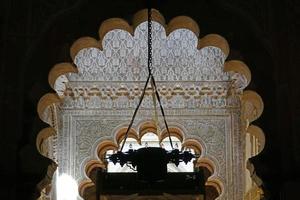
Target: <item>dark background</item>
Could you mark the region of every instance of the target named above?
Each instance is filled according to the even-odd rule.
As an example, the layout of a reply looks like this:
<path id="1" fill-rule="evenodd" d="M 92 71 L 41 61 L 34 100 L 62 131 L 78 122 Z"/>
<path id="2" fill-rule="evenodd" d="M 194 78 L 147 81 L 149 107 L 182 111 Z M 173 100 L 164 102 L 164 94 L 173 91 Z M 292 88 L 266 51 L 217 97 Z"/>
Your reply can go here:
<path id="1" fill-rule="evenodd" d="M 76 39 L 83 36 L 97 37 L 98 28 L 103 20 L 113 17 L 121 17 L 131 22 L 133 14 L 146 6 L 145 1 L 140 0 L 0 0 L 1 19 L 0 58 L 1 62 L 0 73 L 1 88 L 0 92 L 0 109 L 1 123 L 0 134 L 1 155 L 0 175 L 2 183 L 0 199 L 35 199 L 35 185 L 44 177 L 50 161 L 39 154 L 35 146 L 35 138 L 40 129 L 46 126 L 37 116 L 36 107 L 39 98 L 47 92 L 51 91 L 47 81 L 49 71 L 55 63 L 70 61 L 69 48 Z M 299 57 L 300 45 L 299 35 L 300 15 L 300 1 L 294 0 L 249 0 L 245 1 L 241 0 L 160 0 L 154 5 L 165 17 L 167 22 L 172 18 L 179 15 L 186 15 L 192 17 L 199 24 L 201 37 L 209 33 L 216 33 L 225 37 L 230 44 L 231 52 L 228 59 L 239 59 L 244 61 L 249 67 L 252 73 L 252 81 L 248 88 L 257 91 L 263 98 L 265 105 L 265 109 L 261 118 L 253 123 L 263 128 L 266 136 L 266 145 L 264 151 L 252 160 L 256 168 L 256 173 L 264 180 L 265 199 L 286 200 L 299 199 L 295 196 L 300 187 L 299 179 L 300 175 L 300 79 L 299 75 L 300 61 Z"/>

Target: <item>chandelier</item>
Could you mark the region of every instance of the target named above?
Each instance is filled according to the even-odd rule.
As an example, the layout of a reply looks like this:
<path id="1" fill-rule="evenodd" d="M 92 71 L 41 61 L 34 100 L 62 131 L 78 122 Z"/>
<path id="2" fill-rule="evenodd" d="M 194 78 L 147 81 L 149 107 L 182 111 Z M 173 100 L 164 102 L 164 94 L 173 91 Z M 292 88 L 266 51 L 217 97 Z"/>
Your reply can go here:
<path id="1" fill-rule="evenodd" d="M 147 61 L 148 75 L 142 93 L 129 125 L 126 131 L 124 139 L 121 147 L 118 152 L 113 154 L 108 157 L 108 161 L 115 164 L 119 163 L 123 167 L 124 165 L 128 166 L 133 169 L 136 168 L 139 180 L 147 182 L 155 182 L 164 180 L 167 174 L 167 163 L 173 163 L 177 168 L 180 162 L 184 162 L 186 164 L 198 156 L 188 151 L 180 151 L 174 148 L 173 145 L 172 140 L 164 111 L 153 74 L 152 59 L 152 15 L 151 7 L 149 4 L 148 9 L 148 63 Z M 170 152 L 161 147 L 146 147 L 135 150 L 130 148 L 128 152 L 123 152 L 124 146 L 128 137 L 128 133 L 132 126 L 137 113 L 144 98 L 145 93 L 149 82 L 150 82 L 154 95 L 153 100 L 157 99 L 167 132 L 171 148 Z"/>

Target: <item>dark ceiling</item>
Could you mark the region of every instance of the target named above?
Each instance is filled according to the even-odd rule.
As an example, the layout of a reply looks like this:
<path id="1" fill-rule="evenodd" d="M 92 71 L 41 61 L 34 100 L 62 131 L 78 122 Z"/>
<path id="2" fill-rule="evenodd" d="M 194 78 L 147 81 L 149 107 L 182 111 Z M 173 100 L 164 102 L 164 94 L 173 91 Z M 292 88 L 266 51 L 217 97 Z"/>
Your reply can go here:
<path id="1" fill-rule="evenodd" d="M 47 82 L 48 72 L 55 63 L 70 61 L 69 48 L 76 39 L 83 36 L 90 36 L 98 38 L 97 32 L 99 26 L 103 20 L 113 17 L 121 17 L 131 22 L 133 14 L 139 10 L 146 7 L 145 1 L 141 0 L 29 0 L 25 1 L 11 0 L 1 0 L 1 69 L 0 74 L 1 88 L 0 92 L 1 134 L 1 159 L 0 172 L 4 185 L 1 189 L 0 199 L 35 199 L 35 185 L 45 176 L 47 165 L 51 162 L 38 153 L 35 146 L 35 138 L 40 129 L 46 126 L 38 118 L 36 110 L 37 102 L 42 95 L 51 90 Z M 258 125 L 263 128 L 266 136 L 266 145 L 264 151 L 258 156 L 252 160 L 256 167 L 257 174 L 263 179 L 266 199 L 290 200 L 299 187 L 300 167 L 300 108 L 299 54 L 300 48 L 299 33 L 299 18 L 300 2 L 295 0 L 291 1 L 257 0 L 246 1 L 236 0 L 156 0 L 153 5 L 165 16 L 167 22 L 172 18 L 179 15 L 186 15 L 192 17 L 199 24 L 201 37 L 209 33 L 216 33 L 225 37 L 230 44 L 231 52 L 228 59 L 239 59 L 247 63 L 252 73 L 252 81 L 248 88 L 256 91 L 264 98 L 265 107 L 264 114 L 254 124 Z"/>

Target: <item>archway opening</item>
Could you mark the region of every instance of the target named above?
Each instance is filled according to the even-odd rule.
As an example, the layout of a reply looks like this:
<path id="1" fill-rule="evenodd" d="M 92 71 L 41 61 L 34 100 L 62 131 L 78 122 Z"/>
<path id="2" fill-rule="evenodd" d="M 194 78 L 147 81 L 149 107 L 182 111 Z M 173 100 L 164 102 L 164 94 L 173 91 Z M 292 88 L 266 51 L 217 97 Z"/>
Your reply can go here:
<path id="1" fill-rule="evenodd" d="M 216 187 L 211 185 L 205 184 L 205 196 L 206 200 L 215 200 L 220 195 Z M 198 168 L 200 169 L 198 170 L 203 170 L 203 172 L 205 181 L 206 183 L 208 179 L 212 174 L 212 172 L 209 168 L 202 166 Z"/>
<path id="2" fill-rule="evenodd" d="M 135 150 L 146 147 L 161 147 L 167 150 L 168 151 L 172 150 L 169 139 L 170 138 L 166 137 L 162 140 L 160 140 L 160 138 L 156 133 L 152 132 L 148 132 L 143 134 L 139 141 L 133 138 L 127 138 L 127 139 L 124 145 L 123 151 L 125 152 L 131 149 L 135 149 Z M 194 170 L 194 158 L 192 161 L 186 164 L 182 163 L 181 163 L 177 166 L 171 163 L 167 164 L 168 172 L 193 172 Z M 137 172 L 131 167 L 126 165 L 122 167 L 119 163 L 115 164 L 114 164 L 110 162 L 108 163 L 107 164 L 107 172 L 115 173 L 118 172 Z M 177 149 L 181 150 L 182 148 L 182 138 L 179 138 L 175 136 L 171 136 L 171 140 L 172 140 L 174 144 L 174 148 Z M 107 151 L 106 152 L 106 157 L 115 153 L 117 152 L 114 150 L 109 150 Z M 189 148 L 184 147 L 184 150 L 187 150 L 191 152 L 191 153 L 195 153 L 195 149 Z M 124 140 L 120 140 L 120 144 L 122 144 Z"/>

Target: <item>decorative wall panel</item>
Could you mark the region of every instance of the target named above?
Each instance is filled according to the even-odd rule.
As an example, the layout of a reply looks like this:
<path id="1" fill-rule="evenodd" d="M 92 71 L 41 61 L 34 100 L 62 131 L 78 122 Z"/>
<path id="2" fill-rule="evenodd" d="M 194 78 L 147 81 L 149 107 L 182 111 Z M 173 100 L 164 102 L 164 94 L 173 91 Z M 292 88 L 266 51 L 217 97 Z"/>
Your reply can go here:
<path id="1" fill-rule="evenodd" d="M 173 30 L 167 34 L 164 23 L 158 20 L 152 21 L 153 53 L 153 72 L 170 127 L 176 127 L 181 130 L 185 141 L 192 139 L 198 142 L 201 147 L 201 156 L 198 161 L 209 160 L 215 170 L 207 181 L 217 184 L 220 189 L 219 200 L 241 200 L 246 193 L 245 188 L 245 131 L 249 124 L 249 120 L 245 114 L 253 108 L 245 107 L 242 100 L 243 90 L 249 83 L 251 75 L 249 70 L 245 64 L 233 62 L 224 64 L 229 50 L 226 40 L 220 36 L 213 34 L 198 40 L 197 24 L 190 28 L 179 22 L 187 20 L 196 24 L 192 19 L 185 17 L 179 17 L 172 22 Z M 112 23 L 104 22 L 98 33 L 108 30 L 99 41 L 89 38 L 82 38 L 75 42 L 71 50 L 77 70 L 73 69 L 71 64 L 61 65 L 60 70 L 63 74 L 53 70 L 48 75 L 53 87 L 61 99 L 60 103 L 52 103 L 58 111 L 56 114 L 57 124 L 56 140 L 51 152 L 57 152 L 51 156 L 58 162 L 58 176 L 64 173 L 73 177 L 79 185 L 90 180 L 86 171 L 87 164 L 93 160 L 101 161 L 98 150 L 101 142 L 110 140 L 116 144 L 116 135 L 122 128 L 127 127 L 139 100 L 148 73 L 147 68 L 147 22 L 138 23 L 133 32 L 128 31 L 130 26 L 120 19 L 112 19 Z M 142 124 L 152 120 L 155 107 L 152 100 L 152 90 L 150 84 L 133 127 L 134 130 L 139 130 Z M 42 109 L 44 118 L 50 120 L 49 109 Z M 246 102 L 254 105 L 256 109 L 262 109 L 262 105 L 255 104 L 250 100 Z M 165 130 L 164 123 L 159 123 L 160 130 Z M 50 104 L 45 103 L 41 108 L 47 108 Z M 160 115 L 158 122 L 163 122 Z"/>

